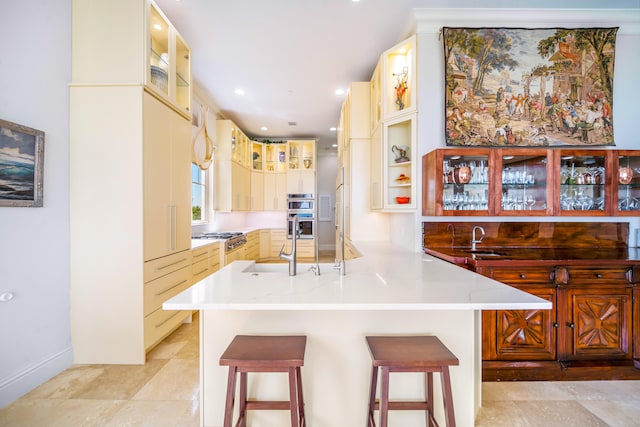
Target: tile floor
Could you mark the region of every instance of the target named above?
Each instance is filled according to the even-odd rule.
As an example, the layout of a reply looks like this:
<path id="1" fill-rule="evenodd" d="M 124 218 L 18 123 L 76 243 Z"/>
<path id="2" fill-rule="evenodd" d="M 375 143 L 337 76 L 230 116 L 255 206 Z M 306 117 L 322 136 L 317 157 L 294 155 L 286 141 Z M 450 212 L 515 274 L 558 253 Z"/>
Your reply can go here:
<path id="1" fill-rule="evenodd" d="M 193 323 L 183 325 L 149 353 L 147 364 L 143 366 L 95 365 L 74 366 L 45 383 L 0 411 L 0 427 L 55 427 L 104 426 L 195 427 L 199 425 L 198 336 L 198 317 L 196 313 Z M 640 381 L 583 381 L 579 382 L 492 382 L 483 384 L 483 405 L 476 421 L 477 427 L 628 427 L 640 425 Z"/>

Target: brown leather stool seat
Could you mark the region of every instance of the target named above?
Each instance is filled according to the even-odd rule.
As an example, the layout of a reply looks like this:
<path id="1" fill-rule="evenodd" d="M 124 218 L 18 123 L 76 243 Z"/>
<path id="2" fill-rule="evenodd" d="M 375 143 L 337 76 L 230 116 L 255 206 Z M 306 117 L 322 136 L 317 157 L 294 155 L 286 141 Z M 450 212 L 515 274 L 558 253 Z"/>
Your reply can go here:
<path id="1" fill-rule="evenodd" d="M 306 426 L 301 375 L 301 367 L 303 366 L 306 343 L 306 336 L 257 336 L 237 335 L 232 341 L 220 358 L 220 365 L 229 367 L 224 423 L 223 427 L 231 427 L 232 423 L 235 394 L 236 374 L 240 373 L 239 417 L 236 426 L 246 427 L 246 410 L 291 410 L 291 427 L 301 427 Z M 267 401 L 249 400 L 247 396 L 247 373 L 280 372 L 289 373 L 289 383 L 290 401 Z"/>
<path id="2" fill-rule="evenodd" d="M 442 389 L 446 422 L 446 427 L 455 427 L 454 411 L 449 372 L 449 366 L 459 364 L 458 358 L 435 336 L 367 336 L 366 339 L 373 362 L 367 427 L 375 427 L 374 411 L 380 409 L 380 427 L 388 427 L 388 410 L 425 410 L 428 427 L 438 426 L 433 414 L 433 372 L 439 372 L 441 377 Z M 426 397 L 424 401 L 395 401 L 389 402 L 389 376 L 390 372 L 425 372 L 425 391 Z M 378 372 L 380 367 L 382 371 L 380 394 L 380 402 L 376 401 L 376 391 Z"/>

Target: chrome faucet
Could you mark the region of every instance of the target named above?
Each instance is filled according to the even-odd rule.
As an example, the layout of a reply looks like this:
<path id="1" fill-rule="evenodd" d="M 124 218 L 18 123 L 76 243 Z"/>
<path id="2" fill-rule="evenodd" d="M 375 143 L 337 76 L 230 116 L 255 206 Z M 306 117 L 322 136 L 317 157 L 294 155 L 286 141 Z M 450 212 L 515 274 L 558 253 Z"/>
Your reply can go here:
<path id="1" fill-rule="evenodd" d="M 284 252 L 284 244 L 279 254 L 279 259 L 289 260 L 289 276 L 296 276 L 297 268 L 296 260 L 297 246 L 297 239 L 299 235 L 299 224 L 297 215 L 292 215 L 294 216 L 289 220 L 293 222 L 292 227 L 292 245 L 291 252 L 288 254 Z"/>
<path id="2" fill-rule="evenodd" d="M 474 226 L 472 230 L 471 250 L 474 251 L 476 250 L 476 245 L 482 241 L 485 235 L 485 231 L 483 227 L 479 226 Z M 477 231 L 480 231 L 482 234 L 479 239 L 478 239 L 476 235 Z"/>

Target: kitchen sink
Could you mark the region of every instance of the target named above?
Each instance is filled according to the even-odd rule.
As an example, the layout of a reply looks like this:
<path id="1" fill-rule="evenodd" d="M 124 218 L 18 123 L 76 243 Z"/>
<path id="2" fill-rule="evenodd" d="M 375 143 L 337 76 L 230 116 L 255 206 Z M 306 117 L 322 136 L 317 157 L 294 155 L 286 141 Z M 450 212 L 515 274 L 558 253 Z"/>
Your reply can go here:
<path id="1" fill-rule="evenodd" d="M 289 263 L 253 263 L 241 271 L 244 273 L 251 273 L 255 274 L 262 273 L 273 273 L 288 274 L 289 270 Z M 297 263 L 297 275 L 309 273 L 314 274 L 309 268 L 317 264 L 305 263 Z M 325 263 L 319 263 L 321 275 L 333 271 L 333 264 Z"/>
<path id="2" fill-rule="evenodd" d="M 466 252 L 471 254 L 475 256 L 486 257 L 501 257 L 505 256 L 505 254 L 491 250 L 468 250 L 464 252 Z"/>

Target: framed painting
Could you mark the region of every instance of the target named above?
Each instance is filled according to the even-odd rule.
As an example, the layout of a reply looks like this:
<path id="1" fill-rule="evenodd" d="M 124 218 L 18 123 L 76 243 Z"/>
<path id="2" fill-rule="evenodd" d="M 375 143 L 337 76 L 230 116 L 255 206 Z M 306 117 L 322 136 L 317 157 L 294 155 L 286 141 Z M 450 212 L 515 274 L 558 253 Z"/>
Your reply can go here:
<path id="1" fill-rule="evenodd" d="M 614 145 L 612 107 L 615 41 L 618 28 L 534 29 L 510 28 L 460 28 L 444 27 L 443 31 L 445 75 L 445 126 L 446 144 L 452 146 L 571 146 Z"/>
<path id="2" fill-rule="evenodd" d="M 0 119 L 0 207 L 6 206 L 23 207 L 43 207 L 43 167 L 44 145 L 44 132 Z"/>

